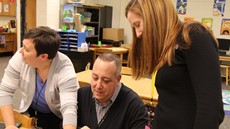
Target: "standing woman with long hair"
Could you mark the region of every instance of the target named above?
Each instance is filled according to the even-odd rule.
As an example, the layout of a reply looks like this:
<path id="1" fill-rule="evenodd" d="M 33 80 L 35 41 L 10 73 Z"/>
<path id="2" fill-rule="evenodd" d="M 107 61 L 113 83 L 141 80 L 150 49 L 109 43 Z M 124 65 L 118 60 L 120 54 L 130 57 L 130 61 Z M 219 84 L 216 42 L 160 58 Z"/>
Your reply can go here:
<path id="1" fill-rule="evenodd" d="M 221 81 L 218 51 L 218 43 L 212 32 L 198 22 L 184 22 L 180 21 L 171 0 L 131 0 L 126 7 L 126 16 L 130 23 L 133 31 L 132 52 L 131 59 L 132 75 L 137 79 L 147 76 L 151 76 L 153 72 L 157 71 L 155 85 L 159 94 L 158 101 L 152 125 L 153 129 L 217 129 L 222 121 L 224 116 L 221 92 Z"/>

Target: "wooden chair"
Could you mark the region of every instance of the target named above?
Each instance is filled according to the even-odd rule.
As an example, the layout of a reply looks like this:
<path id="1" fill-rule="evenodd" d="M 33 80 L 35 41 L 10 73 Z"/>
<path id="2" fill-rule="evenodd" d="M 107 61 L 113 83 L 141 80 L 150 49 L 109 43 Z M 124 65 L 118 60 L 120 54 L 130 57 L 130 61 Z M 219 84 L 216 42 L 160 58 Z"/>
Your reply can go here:
<path id="1" fill-rule="evenodd" d="M 96 48 L 94 51 L 94 57 L 93 58 L 95 62 L 97 56 L 103 53 L 110 52 L 112 52 L 112 49 L 106 48 Z"/>
<path id="2" fill-rule="evenodd" d="M 226 85 L 227 86 L 228 86 L 229 80 L 229 70 L 230 72 L 229 68 L 230 70 L 230 66 L 221 64 L 220 66 L 221 70 L 221 77 L 225 77 Z"/>
<path id="3" fill-rule="evenodd" d="M 80 81 L 79 81 L 79 85 L 80 87 L 89 86 L 91 84 L 89 83 L 84 82 Z"/>
<path id="4" fill-rule="evenodd" d="M 132 50 L 131 46 L 132 48 L 131 44 L 124 44 L 120 46 L 129 50 L 128 51 L 127 59 L 122 61 L 122 64 L 127 65 L 125 66 L 130 67 L 130 58 Z"/>
<path id="5" fill-rule="evenodd" d="M 14 110 L 14 114 L 15 122 L 21 123 L 23 125 L 19 128 L 22 129 L 30 129 L 34 126 L 34 122 L 35 122 L 34 118 L 32 118 L 24 114 L 22 114 Z M 0 112 L 0 121 L 3 121 L 3 116 L 2 118 L 1 110 Z"/>

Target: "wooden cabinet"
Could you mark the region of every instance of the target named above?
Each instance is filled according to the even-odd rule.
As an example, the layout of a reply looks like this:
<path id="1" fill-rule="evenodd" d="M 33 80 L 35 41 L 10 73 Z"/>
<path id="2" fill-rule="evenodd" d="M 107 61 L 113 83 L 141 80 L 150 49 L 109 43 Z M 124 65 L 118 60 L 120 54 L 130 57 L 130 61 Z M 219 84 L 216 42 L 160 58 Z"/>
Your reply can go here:
<path id="1" fill-rule="evenodd" d="M 0 35 L 5 37 L 5 43 L 3 44 L 2 42 L 0 48 L 0 53 L 7 52 L 11 52 L 15 53 L 16 51 L 17 46 L 16 41 L 16 33 L 0 33 Z"/>
<path id="2" fill-rule="evenodd" d="M 7 52 L 11 52 L 15 53 L 17 48 L 16 37 L 16 33 L 11 33 L 3 32 L 5 33 L 0 33 L 1 36 L 4 37 L 4 43 L 1 42 L 0 47 L 0 53 Z M 10 21 L 12 17 L 16 18 L 16 0 L 0 0 L 0 20 L 2 16 L 3 17 L 9 17 L 9 21 Z"/>
<path id="3" fill-rule="evenodd" d="M 16 0 L 0 0 L 0 16 L 16 16 Z"/>
<path id="4" fill-rule="evenodd" d="M 76 51 L 72 51 L 61 49 L 62 50 L 58 50 L 68 56 L 71 60 L 74 66 L 75 71 L 76 73 L 79 72 L 84 71 L 87 64 L 89 63 L 91 64 L 91 68 L 92 68 L 93 60 L 93 51 L 83 52 Z"/>

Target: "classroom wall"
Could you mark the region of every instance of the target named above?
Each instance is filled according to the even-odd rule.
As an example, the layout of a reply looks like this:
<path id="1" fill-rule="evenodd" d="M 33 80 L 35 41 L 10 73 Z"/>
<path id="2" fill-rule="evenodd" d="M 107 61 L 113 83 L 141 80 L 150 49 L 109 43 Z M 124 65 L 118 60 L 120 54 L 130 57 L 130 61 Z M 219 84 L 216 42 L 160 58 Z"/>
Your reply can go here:
<path id="1" fill-rule="evenodd" d="M 187 0 L 187 11 L 186 15 L 179 15 L 179 18 L 183 21 L 185 16 L 190 16 L 194 17 L 194 20 L 199 21 L 201 21 L 202 18 L 213 18 L 213 26 L 212 31 L 213 29 L 214 34 L 217 38 L 230 39 L 230 36 L 222 35 L 220 35 L 221 22 L 222 18 L 230 18 L 230 0 L 226 0 L 225 11 L 225 16 L 223 17 L 217 17 L 213 16 L 213 4 L 214 0 Z M 125 43 L 131 43 L 132 39 L 132 33 L 130 25 L 128 21 L 125 16 L 125 8 L 127 4 L 130 0 L 85 0 L 85 2 L 97 4 L 101 4 L 111 6 L 113 6 L 112 26 L 114 28 L 124 28 L 124 39 Z M 172 0 L 173 4 L 176 5 L 176 0 Z M 60 0 L 65 2 L 67 1 L 65 0 Z"/>
<path id="2" fill-rule="evenodd" d="M 101 4 L 111 6 L 113 7 L 112 25 L 112 28 L 124 28 L 124 42 L 127 43 L 131 43 L 132 37 L 131 28 L 129 23 L 125 16 L 125 8 L 127 4 L 130 0 L 99 0 L 99 4 Z"/>
<path id="3" fill-rule="evenodd" d="M 182 21 L 184 18 L 184 16 L 193 16 L 196 21 L 201 21 L 202 18 L 213 18 L 213 31 L 215 35 L 217 38 L 230 39 L 230 36 L 220 35 L 221 22 L 222 18 L 230 18 L 230 0 L 226 0 L 225 11 L 225 16 L 223 17 L 216 17 L 212 16 L 213 4 L 213 0 L 186 0 L 188 1 L 187 6 L 187 14 L 185 15 L 179 15 L 179 17 Z M 55 29 L 59 29 L 60 27 L 60 12 L 61 6 L 63 2 L 66 2 L 66 0 L 37 0 L 37 26 L 46 25 L 47 25 Z M 106 5 L 113 6 L 112 27 L 115 28 L 124 28 L 124 30 L 125 36 L 124 34 L 125 40 L 124 38 L 125 43 L 131 43 L 132 37 L 131 28 L 129 23 L 125 17 L 124 12 L 125 14 L 125 8 L 127 4 L 130 0 L 86 0 L 84 1 L 89 2 L 97 4 L 97 3 Z M 8 20 L 12 18 L 13 20 L 13 17 L 1 17 L 0 22 L 0 24 L 5 24 Z M 20 19 L 20 10 L 21 9 L 17 8 L 17 19 Z M 21 21 L 17 20 L 17 27 L 19 27 Z M 20 0 L 17 0 L 17 5 L 19 8 L 20 4 Z M 176 0 L 172 0 L 175 6 Z M 18 41 L 20 41 L 19 36 L 18 37 Z"/>
<path id="4" fill-rule="evenodd" d="M 0 16 L 0 25 L 8 25 L 8 22 L 11 20 L 16 20 L 16 17 L 6 16 Z"/>
<path id="5" fill-rule="evenodd" d="M 119 20 L 121 17 L 121 11 L 124 10 L 120 8 L 122 7 L 120 6 L 122 1 L 120 0 L 100 0 L 99 3 L 105 5 L 112 6 L 113 8 L 112 24 L 112 27 L 119 27 L 120 25 L 120 20 Z"/>
<path id="6" fill-rule="evenodd" d="M 201 21 L 202 18 L 213 18 L 213 30 L 214 34 L 217 38 L 230 39 L 230 36 L 222 35 L 220 35 L 221 22 L 222 18 L 230 18 L 230 0 L 226 0 L 225 11 L 225 16 L 223 17 L 217 17 L 213 16 L 213 4 L 214 0 L 187 0 L 187 14 L 185 15 L 179 15 L 179 18 L 183 21 L 185 16 L 193 16 L 196 21 Z M 130 0 L 121 0 L 119 5 L 119 2 L 114 2 L 114 0 L 99 0 L 99 3 L 102 4 L 106 4 L 114 7 L 113 11 L 116 13 L 113 13 L 113 20 L 112 27 L 115 28 L 124 28 L 125 36 L 125 43 L 130 43 L 132 40 L 132 36 L 131 29 L 130 25 L 124 15 L 125 13 L 125 8 L 127 4 Z M 173 4 L 176 5 L 176 0 L 172 0 Z M 120 11 L 117 10 L 121 9 L 120 10 Z"/>
<path id="7" fill-rule="evenodd" d="M 179 15 L 180 19 L 183 21 L 185 16 L 190 16 L 194 17 L 194 20 L 202 22 L 201 21 L 202 18 L 213 18 L 213 25 L 212 29 L 214 33 L 214 34 L 217 38 L 230 39 L 230 35 L 220 35 L 221 24 L 222 18 L 230 18 L 230 0 L 226 0 L 225 10 L 224 17 L 221 17 L 213 16 L 213 6 L 214 0 L 187 0 L 187 11 L 186 15 Z M 177 3 L 175 2 L 177 1 L 173 0 L 174 1 L 174 5 Z"/>
<path id="8" fill-rule="evenodd" d="M 37 26 L 43 26 L 47 25 L 54 29 L 59 29 L 59 20 L 60 4 L 60 0 L 37 0 L 37 16 L 36 16 L 37 18 L 36 23 L 37 21 Z"/>

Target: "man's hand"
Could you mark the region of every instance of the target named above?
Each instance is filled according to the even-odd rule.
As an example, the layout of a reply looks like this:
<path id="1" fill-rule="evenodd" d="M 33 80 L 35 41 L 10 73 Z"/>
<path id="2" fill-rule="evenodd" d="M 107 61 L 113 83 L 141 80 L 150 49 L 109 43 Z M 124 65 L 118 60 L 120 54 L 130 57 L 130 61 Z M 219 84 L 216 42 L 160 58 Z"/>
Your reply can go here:
<path id="1" fill-rule="evenodd" d="M 80 129 L 91 129 L 87 126 L 84 126 Z"/>

